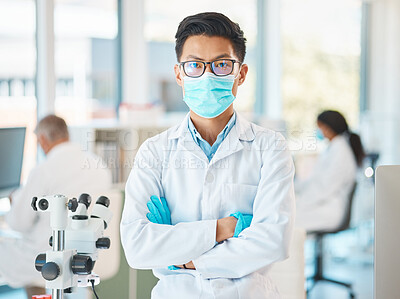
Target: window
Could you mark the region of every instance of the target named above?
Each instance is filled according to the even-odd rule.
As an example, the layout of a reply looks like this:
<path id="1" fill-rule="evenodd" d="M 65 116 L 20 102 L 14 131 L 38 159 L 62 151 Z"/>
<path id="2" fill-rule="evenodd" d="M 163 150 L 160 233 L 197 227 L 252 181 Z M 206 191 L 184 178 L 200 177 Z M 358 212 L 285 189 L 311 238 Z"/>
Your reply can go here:
<path id="1" fill-rule="evenodd" d="M 283 0 L 282 5 L 282 61 L 282 82 L 283 116 L 287 123 L 289 130 L 302 131 L 315 129 L 317 114 L 325 109 L 335 109 L 341 111 L 349 122 L 352 128 L 357 127 L 359 114 L 360 50 L 361 22 L 361 0 L 339 0 L 335 1 L 327 0 Z"/>
<path id="2" fill-rule="evenodd" d="M 0 109 L 1 113 L 0 122 L 0 127 L 27 127 L 25 143 L 24 162 L 22 172 L 22 179 L 26 178 L 29 171 L 35 164 L 36 160 L 36 138 L 33 132 L 36 125 L 36 107 L 37 103 L 35 95 L 36 50 L 35 38 L 36 28 L 36 20 L 35 1 L 31 0 L 0 0 L 0 7 Z"/>
<path id="3" fill-rule="evenodd" d="M 55 107 L 56 113 L 66 119 L 69 124 L 77 124 L 86 122 L 93 119 L 115 118 L 118 103 L 117 64 L 117 46 L 118 24 L 117 0 L 80 0 L 76 1 L 68 0 L 56 0 L 54 21 L 55 33 L 55 61 L 56 83 L 56 96 Z"/>

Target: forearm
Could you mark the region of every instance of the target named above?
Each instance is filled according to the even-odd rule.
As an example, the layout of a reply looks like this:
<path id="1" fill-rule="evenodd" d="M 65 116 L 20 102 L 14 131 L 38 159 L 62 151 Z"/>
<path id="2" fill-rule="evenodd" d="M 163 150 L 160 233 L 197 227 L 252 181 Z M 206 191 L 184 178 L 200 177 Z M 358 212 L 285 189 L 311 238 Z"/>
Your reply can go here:
<path id="1" fill-rule="evenodd" d="M 235 217 L 226 217 L 217 220 L 216 233 L 216 242 L 220 243 L 232 237 L 233 237 L 237 220 Z"/>
<path id="2" fill-rule="evenodd" d="M 216 246 L 212 249 L 206 252 L 198 258 L 193 260 L 193 266 L 199 271 L 203 278 L 240 278 L 283 259 L 287 258 L 289 247 L 289 241 L 291 237 L 291 227 L 281 226 L 280 234 L 272 231 L 278 229 L 268 225 L 258 224 L 243 232 L 239 238 L 232 238 Z"/>
<path id="3" fill-rule="evenodd" d="M 237 220 L 235 217 L 226 217 L 217 220 L 216 231 L 216 242 L 220 243 L 232 237 L 233 237 Z M 193 261 L 190 261 L 186 263 L 181 265 L 180 265 L 175 266 L 181 268 L 186 269 L 196 269 L 193 263 Z"/>
<path id="4" fill-rule="evenodd" d="M 167 267 L 174 264 L 181 265 L 201 255 L 215 246 L 217 220 L 208 220 L 184 223 L 180 223 L 173 226 L 150 223 L 144 220 L 139 220 L 131 223 L 121 222 L 121 238 L 128 262 L 131 267 L 141 269 L 150 269 Z"/>
<path id="5" fill-rule="evenodd" d="M 220 277 L 231 278 L 239 278 L 254 272 L 273 263 L 287 258 L 289 250 L 289 246 L 294 222 L 295 204 L 294 199 L 293 180 L 294 168 L 289 157 L 286 153 L 284 159 L 279 159 L 283 162 L 275 165 L 275 168 L 270 169 L 265 167 L 262 168 L 262 176 L 256 196 L 253 203 L 253 218 L 250 227 L 244 230 L 238 238 L 231 238 L 221 244 L 216 246 L 193 261 L 194 265 L 203 278 L 216 278 Z M 277 151 L 276 154 L 279 155 L 283 153 Z"/>

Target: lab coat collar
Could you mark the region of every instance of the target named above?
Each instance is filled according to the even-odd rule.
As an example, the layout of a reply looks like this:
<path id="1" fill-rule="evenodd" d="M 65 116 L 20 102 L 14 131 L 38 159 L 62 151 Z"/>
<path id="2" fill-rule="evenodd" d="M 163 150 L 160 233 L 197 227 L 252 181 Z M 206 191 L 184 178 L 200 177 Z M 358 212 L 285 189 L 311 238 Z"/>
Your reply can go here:
<path id="1" fill-rule="evenodd" d="M 188 126 L 190 115 L 190 113 L 188 113 L 180 125 L 170 132 L 168 139 L 178 139 L 178 143 L 177 147 L 188 151 L 204 162 L 208 163 L 208 159 L 206 155 L 200 147 L 194 140 Z"/>
<path id="2" fill-rule="evenodd" d="M 235 110 L 237 119 L 236 118 L 236 123 L 233 129 L 231 130 L 235 129 L 237 134 L 237 136 L 240 140 L 245 141 L 253 141 L 255 137 L 255 135 L 250 123 L 239 114 Z M 188 124 L 190 116 L 190 111 L 185 117 L 181 124 L 174 130 L 169 134 L 168 139 L 172 139 L 183 138 L 187 135 L 189 134 L 190 136 L 190 132 L 188 128 Z"/>
<path id="3" fill-rule="evenodd" d="M 251 124 L 237 113 L 236 114 L 236 123 L 219 147 L 211 161 L 209 162 L 207 157 L 203 151 L 195 142 L 189 130 L 188 125 L 190 114 L 189 112 L 180 125 L 170 133 L 168 139 L 178 139 L 178 148 L 183 148 L 189 151 L 200 159 L 211 165 L 224 158 L 234 153 L 243 149 L 243 145 L 239 141 L 253 141 L 255 137 Z"/>
<path id="4" fill-rule="evenodd" d="M 211 161 L 210 160 L 210 165 L 217 164 L 218 161 L 223 159 L 230 155 L 242 150 L 244 147 L 243 143 L 239 141 L 254 141 L 255 135 L 252 128 L 251 123 L 244 119 L 241 115 L 237 113 L 237 117 L 235 126 L 229 133 L 224 140 L 220 145 Z"/>
<path id="5" fill-rule="evenodd" d="M 178 127 L 177 127 L 169 134 L 168 139 L 176 139 L 182 137 L 183 137 L 189 133 L 190 135 L 189 127 L 188 129 L 188 124 L 190 116 L 190 113 L 191 112 L 187 113 L 184 119 Z"/>
<path id="6" fill-rule="evenodd" d="M 71 142 L 67 141 L 59 144 L 52 148 L 48 153 L 46 159 L 48 159 L 57 156 L 61 156 L 63 155 L 65 151 L 69 151 L 72 148 L 76 148 L 79 146 Z"/>
<path id="7" fill-rule="evenodd" d="M 236 127 L 237 134 L 239 139 L 243 141 L 253 141 L 255 137 L 255 135 L 252 127 L 250 122 L 248 121 L 239 114 L 236 111 L 237 116 L 236 123 L 235 127 Z"/>

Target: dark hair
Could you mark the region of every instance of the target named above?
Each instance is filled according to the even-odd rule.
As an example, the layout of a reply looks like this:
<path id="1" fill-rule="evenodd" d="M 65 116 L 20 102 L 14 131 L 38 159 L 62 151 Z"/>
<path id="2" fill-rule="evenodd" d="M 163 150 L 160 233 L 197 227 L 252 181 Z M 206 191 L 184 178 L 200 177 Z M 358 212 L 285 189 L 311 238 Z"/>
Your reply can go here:
<path id="1" fill-rule="evenodd" d="M 356 160 L 358 166 L 361 166 L 365 153 L 359 135 L 356 134 L 350 131 L 347 123 L 345 119 L 342 114 L 337 111 L 327 110 L 318 115 L 318 120 L 331 128 L 335 133 L 340 134 L 348 134 L 349 138 L 349 142 Z"/>
<path id="2" fill-rule="evenodd" d="M 176 52 L 177 60 L 180 61 L 184 44 L 188 37 L 199 35 L 205 35 L 210 37 L 215 36 L 224 37 L 231 41 L 235 53 L 240 61 L 243 62 L 246 54 L 246 39 L 238 24 L 233 22 L 223 14 L 214 12 L 207 12 L 205 13 L 201 13 L 184 18 L 179 25 L 175 36 L 176 40 L 175 50 Z"/>

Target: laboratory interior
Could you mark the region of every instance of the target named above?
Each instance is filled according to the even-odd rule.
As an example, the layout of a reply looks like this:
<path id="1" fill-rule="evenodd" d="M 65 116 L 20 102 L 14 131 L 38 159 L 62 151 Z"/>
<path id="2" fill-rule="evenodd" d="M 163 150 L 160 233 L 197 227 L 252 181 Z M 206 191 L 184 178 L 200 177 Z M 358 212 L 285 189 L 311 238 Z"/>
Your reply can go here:
<path id="1" fill-rule="evenodd" d="M 399 298 L 400 241 L 397 236 L 400 224 L 400 0 L 17 0 L 0 0 L 0 299 L 53 298 L 119 298 L 126 299 L 179 298 L 388 299 Z M 162 170 L 160 185 L 168 194 L 173 185 L 178 198 L 187 190 L 183 185 L 192 178 L 193 194 L 202 189 L 235 196 L 254 197 L 254 211 L 238 211 L 252 215 L 247 225 L 236 235 L 239 223 L 246 224 L 246 215 L 233 216 L 235 233 L 206 247 L 201 238 L 196 248 L 204 253 L 170 267 L 161 261 L 172 252 L 183 252 L 194 240 L 156 248 L 158 230 L 145 233 L 156 226 L 171 232 L 162 236 L 166 243 L 181 239 L 171 234 L 192 221 L 218 218 L 190 218 L 196 209 L 205 213 L 213 204 L 170 201 L 169 223 L 151 220 L 163 199 L 151 207 L 154 194 L 138 194 L 147 187 L 146 175 L 160 166 L 144 158 L 157 152 L 177 151 L 169 155 L 180 155 L 177 148 L 165 148 L 162 132 L 187 120 L 194 140 L 215 147 L 190 125 L 201 123 L 201 109 L 190 105 L 191 97 L 219 76 L 233 77 L 236 70 L 242 75 L 246 65 L 248 72 L 233 99 L 233 131 L 225 121 L 228 140 L 236 132 L 234 128 L 245 119 L 258 134 L 237 139 L 244 148 L 220 160 L 220 177 L 207 175 L 204 181 L 193 181 L 201 176 L 198 164 L 185 156 Z M 230 72 L 218 74 L 218 62 L 192 56 L 206 72 L 195 90 L 188 89 L 193 64 L 178 61 L 176 52 L 177 30 L 184 18 L 207 12 L 220 13 L 239 25 L 246 40 L 246 54 L 242 62 L 236 55 L 219 59 L 231 67 Z M 215 272 L 202 277 L 206 270 L 198 268 L 217 247 L 228 249 L 230 243 L 237 252 L 231 276 Z M 187 37 L 184 47 L 200 38 L 207 40 L 198 49 L 211 49 L 218 33 Z M 200 171 L 209 171 L 225 148 L 224 141 L 210 157 L 196 145 L 208 164 Z M 269 209 L 280 209 L 288 220 L 282 234 Z M 184 286 L 194 295 L 176 296 L 179 277 L 193 277 Z M 279 168 L 276 161 L 254 159 L 269 155 L 287 154 L 288 160 Z M 287 245 L 282 258 L 268 257 L 274 248 L 280 252 L 276 239 Z M 248 251 L 235 247 L 254 240 L 256 234 L 261 240 Z M 245 291 L 238 289 L 247 280 L 254 284 L 254 274 L 263 291 L 249 285 Z M 286 169 L 291 169 L 293 178 L 277 184 Z M 286 139 L 284 150 L 274 151 L 280 135 Z M 196 295 L 199 280 L 206 284 L 201 297 Z M 265 154 L 243 155 L 250 147 Z M 221 198 L 221 208 L 237 199 Z M 250 173 L 262 176 L 253 187 Z M 147 203 L 132 202 L 140 196 L 149 197 Z M 271 144 L 256 141 L 274 135 Z M 232 49 L 233 41 L 222 35 L 226 45 Z M 141 211 L 143 220 L 133 220 L 137 211 Z M 175 131 L 168 131 L 168 145 Z M 164 270 L 151 271 L 162 263 Z M 256 259 L 260 266 L 249 268 Z"/>

